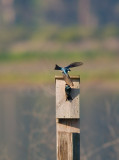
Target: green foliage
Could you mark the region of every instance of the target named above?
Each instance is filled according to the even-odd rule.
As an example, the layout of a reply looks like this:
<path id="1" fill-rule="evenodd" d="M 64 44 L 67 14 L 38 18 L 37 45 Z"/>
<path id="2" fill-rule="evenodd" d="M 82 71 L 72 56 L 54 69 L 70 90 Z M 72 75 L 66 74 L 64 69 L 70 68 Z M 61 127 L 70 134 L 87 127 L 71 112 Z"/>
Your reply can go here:
<path id="1" fill-rule="evenodd" d="M 84 62 L 84 64 L 81 68 L 81 69 L 77 71 L 73 70 L 74 71 L 69 74 L 72 75 L 81 75 L 83 81 L 97 80 L 112 81 L 118 81 L 119 79 L 118 71 L 117 69 L 113 71 L 110 70 L 113 61 L 117 60 L 119 57 L 119 55 L 115 53 L 108 52 L 96 51 L 90 52 L 92 51 L 82 52 L 71 52 L 67 53 L 67 52 L 60 51 L 58 52 L 54 52 L 52 53 L 48 52 L 42 53 L 44 52 L 38 53 L 24 53 L 20 54 L 14 53 L 4 54 L 0 54 L 0 64 L 4 66 L 4 64 L 9 66 L 12 65 L 19 65 L 21 66 L 25 64 L 29 66 L 33 66 L 35 63 L 39 64 L 37 69 L 37 65 L 33 70 L 28 69 L 24 71 L 22 67 L 20 71 L 18 67 L 14 68 L 14 72 L 13 70 L 9 70 L 6 72 L 2 72 L 0 75 L 0 84 L 23 84 L 21 83 L 28 84 L 49 84 L 53 83 L 55 71 L 53 69 L 55 64 L 58 63 L 59 65 L 63 65 L 76 61 L 80 61 Z M 101 62 L 102 60 L 107 62 L 107 59 L 109 64 L 109 68 L 98 69 L 98 67 L 95 63 L 100 61 L 100 62 L 101 63 L 97 65 L 102 65 Z M 84 70 L 83 67 L 87 66 L 87 63 L 90 64 L 89 69 L 88 68 Z M 57 71 L 57 75 L 61 75 L 61 73 Z"/>
<path id="2" fill-rule="evenodd" d="M 75 50 L 75 45 L 74 45 L 72 50 L 70 52 L 70 47 L 65 50 L 62 46 L 75 44 L 80 44 L 81 40 L 84 44 L 85 41 L 93 41 L 97 40 L 99 44 L 103 40 L 110 38 L 114 38 L 115 39 L 119 37 L 119 29 L 114 26 L 109 26 L 102 28 L 96 29 L 84 28 L 75 26 L 69 27 L 49 26 L 38 28 L 30 27 L 25 29 L 21 26 L 14 28 L 9 28 L 4 28 L 2 33 L 0 30 L 1 35 L 0 40 L 1 43 L 0 48 L 1 48 L 0 55 L 0 62 L 1 66 L 5 64 L 10 65 L 8 66 L 14 65 L 18 63 L 22 66 L 23 63 L 28 63 L 32 66 L 35 62 L 37 63 L 44 62 L 45 65 L 40 68 L 46 68 L 42 71 L 39 67 L 39 72 L 34 69 L 34 73 L 30 71 L 22 72 L 24 71 L 17 72 L 17 68 L 15 72 L 10 71 L 3 73 L 1 68 L 0 81 L 1 84 L 16 84 L 20 83 L 37 84 L 41 84 L 52 83 L 55 71 L 53 71 L 54 64 L 57 63 L 62 65 L 67 64 L 71 62 L 78 61 L 82 61 L 85 63 L 83 64 L 90 63 L 90 65 L 103 60 L 108 61 L 111 65 L 113 60 L 114 61 L 118 59 L 119 57 L 118 51 L 111 51 L 103 48 L 103 46 L 97 49 Z M 91 72 L 90 70 L 80 71 L 81 76 L 82 74 L 83 81 L 95 79 L 100 79 L 106 80 L 110 79 L 111 81 L 115 80 L 118 81 L 119 77 L 117 71 L 112 71 L 110 76 L 110 71 L 104 70 L 101 71 L 96 68 L 96 72 L 94 72 L 96 64 Z M 24 41 L 29 44 L 37 42 L 42 42 L 47 45 L 50 40 L 51 44 L 57 44 L 61 47 L 55 50 L 55 46 L 50 46 L 53 48 L 49 51 L 45 51 L 45 44 L 44 46 L 44 50 L 30 51 L 21 51 L 16 52 L 16 51 L 11 52 L 10 49 L 19 42 L 22 42 L 23 46 L 25 46 Z M 52 70 L 48 70 L 46 69 L 48 65 L 52 65 Z M 74 74 L 78 75 L 80 73 L 74 70 Z M 46 60 L 50 64 L 45 63 Z M 56 74 L 60 74 L 59 72 Z"/>
<path id="3" fill-rule="evenodd" d="M 89 41 L 95 41 L 99 42 L 103 40 L 103 41 L 109 38 L 114 38 L 114 39 L 119 37 L 119 28 L 115 26 L 109 26 L 102 28 L 90 29 L 92 28 L 84 28 L 76 26 L 68 27 L 50 26 L 42 27 L 38 28 L 34 27 L 24 27 L 19 26 L 15 27 L 6 27 L 1 29 L 0 32 L 0 53 L 5 52 L 10 52 L 11 47 L 15 45 L 20 42 L 27 42 L 34 43 L 40 41 L 39 43 L 42 42 L 47 42 L 49 41 L 57 43 L 70 43 L 68 42 L 74 43 L 78 43 L 83 41 L 83 42 L 88 40 Z"/>
<path id="4" fill-rule="evenodd" d="M 101 28 L 94 28 L 96 29 L 81 27 L 78 26 L 66 27 L 51 26 L 47 27 L 39 28 L 32 32 L 31 37 L 29 37 L 33 40 L 43 40 L 48 41 L 46 40 L 61 42 L 79 42 L 83 40 L 93 39 L 102 40 L 103 39 L 119 37 L 119 28 L 115 26 L 109 26 L 111 25 Z"/>
<path id="5" fill-rule="evenodd" d="M 95 50 L 93 51 L 77 52 L 71 52 L 73 51 L 69 52 L 62 51 L 50 52 L 33 52 L 17 53 L 1 53 L 0 56 L 0 62 L 18 62 L 27 61 L 25 62 L 29 61 L 40 60 L 38 61 L 43 60 L 61 60 L 68 61 L 70 60 L 74 61 L 82 59 L 83 60 L 87 60 L 87 61 L 96 59 L 104 57 L 103 58 L 113 59 L 111 58 L 117 58 L 119 57 L 118 53 L 114 52 L 115 53 L 111 52 L 99 51 Z"/>
<path id="6" fill-rule="evenodd" d="M 114 38 L 119 37 L 119 28 L 116 26 L 108 25 L 108 26 L 100 28 L 95 29 L 92 33 L 92 38 L 102 39 L 100 40 L 104 39 L 103 40 L 108 38 L 112 38 L 113 37 Z"/>

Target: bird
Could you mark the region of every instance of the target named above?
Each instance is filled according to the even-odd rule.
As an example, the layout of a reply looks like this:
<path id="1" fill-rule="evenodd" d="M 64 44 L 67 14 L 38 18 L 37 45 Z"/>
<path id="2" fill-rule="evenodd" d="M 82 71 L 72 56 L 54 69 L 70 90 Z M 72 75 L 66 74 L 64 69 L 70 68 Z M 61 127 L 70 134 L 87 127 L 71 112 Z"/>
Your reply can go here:
<path id="1" fill-rule="evenodd" d="M 71 87 L 67 84 L 65 84 L 65 90 L 66 98 L 66 102 L 68 100 L 69 101 L 73 100 L 71 96 Z"/>
<path id="2" fill-rule="evenodd" d="M 70 86 L 74 86 L 72 81 L 71 80 L 70 76 L 69 76 L 68 72 L 72 70 L 69 69 L 71 68 L 83 65 L 83 63 L 81 62 L 74 62 L 65 67 L 61 67 L 56 64 L 54 69 L 56 70 L 60 70 L 62 72 L 64 80 L 65 80 L 66 84 L 68 84 Z"/>

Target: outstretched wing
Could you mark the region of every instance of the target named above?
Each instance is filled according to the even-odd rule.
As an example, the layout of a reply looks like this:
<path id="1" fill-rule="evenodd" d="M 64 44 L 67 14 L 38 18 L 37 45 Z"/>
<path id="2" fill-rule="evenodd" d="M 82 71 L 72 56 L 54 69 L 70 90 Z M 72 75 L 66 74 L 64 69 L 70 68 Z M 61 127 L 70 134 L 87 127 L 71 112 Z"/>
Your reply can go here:
<path id="1" fill-rule="evenodd" d="M 61 73 L 63 74 L 63 77 L 67 85 L 68 84 L 70 86 L 74 86 L 74 85 L 71 79 L 68 74 Z"/>
<path id="2" fill-rule="evenodd" d="M 61 67 L 56 64 L 54 70 L 61 70 Z"/>
<path id="3" fill-rule="evenodd" d="M 64 68 L 71 68 L 76 67 L 84 64 L 81 62 L 75 62 L 73 63 L 72 63 L 66 67 Z"/>

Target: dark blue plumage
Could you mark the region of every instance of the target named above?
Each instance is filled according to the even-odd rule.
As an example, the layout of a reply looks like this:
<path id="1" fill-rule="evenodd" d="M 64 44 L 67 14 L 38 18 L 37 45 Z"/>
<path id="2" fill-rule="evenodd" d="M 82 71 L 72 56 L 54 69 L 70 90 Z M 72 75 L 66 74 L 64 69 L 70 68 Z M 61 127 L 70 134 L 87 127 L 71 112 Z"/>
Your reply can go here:
<path id="1" fill-rule="evenodd" d="M 69 101 L 73 100 L 71 96 L 71 88 L 67 83 L 65 86 L 66 99 L 66 101 L 69 100 Z"/>

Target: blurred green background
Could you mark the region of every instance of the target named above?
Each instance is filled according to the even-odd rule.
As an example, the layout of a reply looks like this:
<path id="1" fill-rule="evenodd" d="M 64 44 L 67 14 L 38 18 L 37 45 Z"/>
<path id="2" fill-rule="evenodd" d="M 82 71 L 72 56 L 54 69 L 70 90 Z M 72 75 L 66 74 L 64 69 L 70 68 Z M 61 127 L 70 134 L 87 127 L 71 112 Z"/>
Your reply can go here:
<path id="1" fill-rule="evenodd" d="M 81 61 L 85 64 L 79 68 L 74 68 L 70 74 L 71 75 L 80 75 L 81 79 L 81 160 L 119 160 L 119 126 L 119 104 L 118 100 L 119 94 L 119 12 L 119 0 L 107 0 L 103 1 L 93 0 L 38 0 L 1 0 L 0 3 L 0 160 L 52 160 L 56 159 L 55 111 L 55 84 L 54 75 L 61 75 L 59 71 L 54 71 L 55 64 L 63 66 L 75 61 Z"/>

